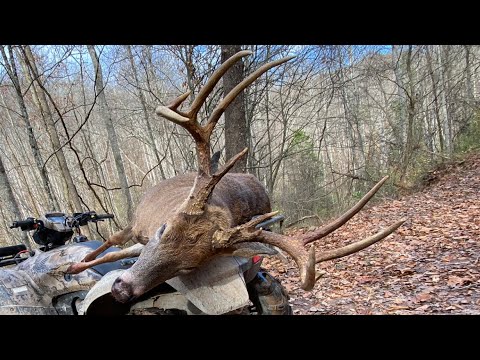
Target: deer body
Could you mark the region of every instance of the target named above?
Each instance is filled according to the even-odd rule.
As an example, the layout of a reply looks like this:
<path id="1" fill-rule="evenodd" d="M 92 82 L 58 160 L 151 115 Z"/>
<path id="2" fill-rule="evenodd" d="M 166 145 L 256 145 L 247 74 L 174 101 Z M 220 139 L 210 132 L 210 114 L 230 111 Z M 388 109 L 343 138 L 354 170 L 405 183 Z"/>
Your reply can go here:
<path id="1" fill-rule="evenodd" d="M 136 210 L 130 231 L 134 234 L 133 236 L 138 239 L 153 237 L 158 229 L 171 217 L 178 211 L 189 194 L 195 181 L 196 173 L 188 173 L 162 181 L 147 191 L 140 202 Z M 271 208 L 269 198 L 264 187 L 254 176 L 249 174 L 234 173 L 226 174 L 214 189 L 208 202 L 212 206 L 222 209 L 231 227 L 247 222 L 253 216 L 270 212 Z"/>
<path id="2" fill-rule="evenodd" d="M 88 255 L 83 262 L 72 265 L 69 269 L 68 273 L 77 273 L 95 265 L 105 262 L 114 261 L 122 257 L 139 255 L 141 247 L 136 247 L 138 254 L 127 250 L 122 252 L 110 253 L 99 259 L 94 260 L 98 255 L 113 245 L 120 246 L 130 241 L 145 245 L 155 234 L 158 229 L 166 223 L 168 219 L 176 213 L 188 197 L 196 178 L 196 173 L 185 173 L 162 181 L 148 190 L 144 195 L 136 209 L 133 220 L 126 228 L 113 234 L 102 246 Z M 210 205 L 220 211 L 226 226 L 232 227 L 244 223 L 254 216 L 270 212 L 271 208 L 269 197 L 263 185 L 251 174 L 234 173 L 225 175 L 214 189 L 209 200 Z"/>

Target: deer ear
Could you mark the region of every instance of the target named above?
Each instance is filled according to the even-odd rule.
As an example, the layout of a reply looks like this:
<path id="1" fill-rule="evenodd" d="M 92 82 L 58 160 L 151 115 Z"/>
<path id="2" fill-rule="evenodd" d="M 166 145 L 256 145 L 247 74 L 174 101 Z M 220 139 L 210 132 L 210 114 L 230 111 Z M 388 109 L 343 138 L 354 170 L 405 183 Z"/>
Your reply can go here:
<path id="1" fill-rule="evenodd" d="M 247 258 L 252 257 L 256 255 L 274 255 L 278 254 L 277 250 L 270 246 L 259 242 L 247 242 L 241 243 L 234 244 L 226 249 L 223 255 L 230 255 L 234 256 L 247 257 Z"/>

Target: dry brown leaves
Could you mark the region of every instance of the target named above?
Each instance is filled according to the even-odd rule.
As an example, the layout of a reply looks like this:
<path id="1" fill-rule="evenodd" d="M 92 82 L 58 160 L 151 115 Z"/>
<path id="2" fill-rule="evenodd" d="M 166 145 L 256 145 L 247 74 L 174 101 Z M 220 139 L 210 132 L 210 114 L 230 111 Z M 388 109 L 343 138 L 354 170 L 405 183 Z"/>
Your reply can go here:
<path id="1" fill-rule="evenodd" d="M 420 192 L 365 209 L 338 231 L 317 242 L 317 251 L 338 247 L 370 235 L 404 217 L 409 218 L 404 225 L 386 239 L 356 254 L 317 265 L 317 270 L 325 272 L 311 292 L 306 292 L 300 289 L 297 269 L 293 261 L 276 258 L 264 259 L 264 266 L 270 273 L 280 279 L 290 295 L 290 302 L 296 314 L 480 314 L 480 156 L 472 156 L 460 166 L 448 168 L 432 185 Z"/>

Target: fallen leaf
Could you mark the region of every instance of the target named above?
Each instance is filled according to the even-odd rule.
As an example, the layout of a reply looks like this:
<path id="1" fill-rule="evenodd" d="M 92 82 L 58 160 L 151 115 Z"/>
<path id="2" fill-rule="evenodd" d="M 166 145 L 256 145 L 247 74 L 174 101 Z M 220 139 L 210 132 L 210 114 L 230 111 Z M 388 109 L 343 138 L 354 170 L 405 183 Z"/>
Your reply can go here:
<path id="1" fill-rule="evenodd" d="M 407 306 L 393 306 L 387 309 L 388 312 L 399 310 L 407 310 L 411 308 Z"/>
<path id="2" fill-rule="evenodd" d="M 467 283 L 471 283 L 471 280 L 467 278 L 463 278 L 455 275 L 451 275 L 448 277 L 447 284 L 447 285 L 452 286 L 463 285 Z"/>
<path id="3" fill-rule="evenodd" d="M 415 309 L 415 310 L 420 311 L 425 311 L 431 306 L 427 304 L 428 305 L 423 305 Z"/>
<path id="4" fill-rule="evenodd" d="M 430 300 L 434 297 L 429 293 L 428 292 L 426 293 L 422 293 L 416 296 L 414 302 L 425 302 Z"/>
<path id="5" fill-rule="evenodd" d="M 358 282 L 361 284 L 372 282 L 374 279 L 373 277 L 369 276 L 361 276 L 358 278 Z"/>
<path id="6" fill-rule="evenodd" d="M 372 315 L 372 313 L 371 309 L 360 309 L 355 312 L 359 315 Z"/>
<path id="7" fill-rule="evenodd" d="M 411 275 L 415 273 L 414 269 L 410 268 L 402 268 L 404 269 L 399 269 L 400 272 L 402 276 Z"/>

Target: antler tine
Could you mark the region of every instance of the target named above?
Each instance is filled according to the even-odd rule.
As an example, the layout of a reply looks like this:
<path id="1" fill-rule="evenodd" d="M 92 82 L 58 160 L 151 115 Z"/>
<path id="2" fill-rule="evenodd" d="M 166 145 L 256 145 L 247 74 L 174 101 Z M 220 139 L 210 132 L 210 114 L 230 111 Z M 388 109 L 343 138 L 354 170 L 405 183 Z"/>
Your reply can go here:
<path id="1" fill-rule="evenodd" d="M 225 164 L 214 174 L 207 178 L 208 180 L 204 180 L 202 184 L 198 183 L 203 180 L 197 179 L 192 192 L 187 201 L 186 213 L 193 214 L 198 214 L 202 212 L 203 207 L 211 193 L 216 185 L 222 178 L 234 165 L 234 164 L 248 152 L 248 148 L 246 148 L 232 158 Z"/>
<path id="2" fill-rule="evenodd" d="M 229 105 L 238 95 L 238 94 L 252 83 L 265 72 L 272 68 L 288 61 L 294 58 L 296 56 L 290 56 L 274 61 L 268 63 L 262 66 L 255 71 L 242 81 L 229 92 L 220 103 L 216 106 L 208 120 L 206 127 L 208 132 L 212 132 L 214 127 L 225 110 Z"/>
<path id="3" fill-rule="evenodd" d="M 182 115 L 177 112 L 166 106 L 158 106 L 155 111 L 157 115 L 162 116 L 168 120 L 173 122 L 186 128 L 186 124 L 190 121 L 190 119 Z"/>
<path id="4" fill-rule="evenodd" d="M 167 119 L 175 123 L 184 127 L 191 119 L 177 109 L 188 97 L 190 95 L 190 91 L 189 91 L 179 96 L 166 106 L 158 106 L 155 111 L 157 115 L 162 116 Z"/>
<path id="5" fill-rule="evenodd" d="M 187 92 L 179 96 L 170 103 L 167 107 L 174 111 L 177 110 L 178 106 L 182 103 L 187 99 L 191 92 L 192 91 L 187 91 Z"/>
<path id="6" fill-rule="evenodd" d="M 379 232 L 372 236 L 340 248 L 324 252 L 320 256 L 316 258 L 316 263 L 318 263 L 342 257 L 352 254 L 361 250 L 381 240 L 389 235 L 393 232 L 404 223 L 408 219 L 402 219 Z"/>
<path id="7" fill-rule="evenodd" d="M 193 102 L 187 113 L 184 113 L 177 110 L 181 103 L 182 103 L 187 99 L 191 92 L 189 91 L 181 95 L 174 100 L 167 106 L 160 106 L 156 108 L 156 113 L 180 125 L 184 126 L 187 121 L 196 123 L 196 117 L 199 110 L 215 86 L 225 73 L 231 67 L 242 57 L 252 54 L 252 51 L 244 50 L 235 54 L 228 59 L 214 72 L 207 82 L 202 88 Z"/>
<path id="8" fill-rule="evenodd" d="M 375 194 L 385 182 L 389 177 L 385 176 L 356 204 L 350 209 L 337 219 L 329 224 L 328 224 L 313 232 L 304 238 L 304 245 L 317 240 L 331 233 L 343 225 L 347 222 L 362 209 Z"/>
<path id="9" fill-rule="evenodd" d="M 210 93 L 218 82 L 230 67 L 231 67 L 241 58 L 252 54 L 253 52 L 248 50 L 244 50 L 236 53 L 228 59 L 215 71 L 207 82 L 202 88 L 193 102 L 188 113 L 188 118 L 194 118 Z"/>

